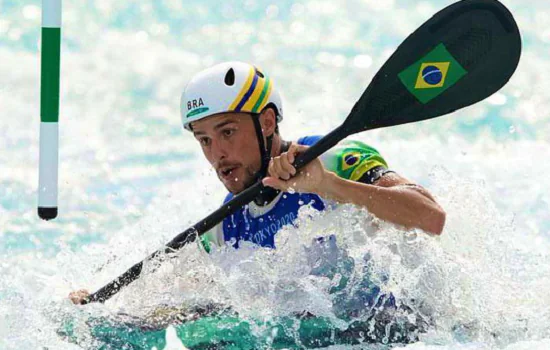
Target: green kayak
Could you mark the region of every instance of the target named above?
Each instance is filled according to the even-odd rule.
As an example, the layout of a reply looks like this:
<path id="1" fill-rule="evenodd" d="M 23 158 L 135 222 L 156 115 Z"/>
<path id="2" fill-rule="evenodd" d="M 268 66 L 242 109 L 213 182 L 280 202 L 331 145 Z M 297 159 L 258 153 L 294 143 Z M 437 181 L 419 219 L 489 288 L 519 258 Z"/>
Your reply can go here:
<path id="1" fill-rule="evenodd" d="M 404 319 L 379 313 L 369 318 L 355 321 L 339 322 L 339 327 L 329 318 L 307 315 L 280 317 L 264 321 L 246 319 L 229 310 L 207 310 L 203 308 L 195 312 L 187 312 L 176 317 L 172 316 L 159 321 L 145 321 L 128 316 L 120 315 L 113 317 L 90 317 L 85 320 L 74 318 L 67 318 L 57 333 L 65 339 L 86 349 L 154 349 L 161 350 L 167 346 L 167 330 L 172 326 L 179 340 L 180 348 L 199 349 L 290 349 L 319 348 L 334 345 L 379 344 L 403 344 L 417 341 L 419 328 Z"/>

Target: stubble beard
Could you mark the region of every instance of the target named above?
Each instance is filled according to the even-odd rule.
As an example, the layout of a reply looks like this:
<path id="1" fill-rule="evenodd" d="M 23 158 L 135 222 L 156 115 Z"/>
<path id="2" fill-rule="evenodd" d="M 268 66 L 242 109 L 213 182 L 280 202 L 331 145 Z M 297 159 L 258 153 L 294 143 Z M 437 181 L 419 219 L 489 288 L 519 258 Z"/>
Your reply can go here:
<path id="1" fill-rule="evenodd" d="M 245 177 L 242 181 L 242 188 L 241 186 L 238 190 L 232 189 L 227 186 L 226 185 L 226 189 L 230 192 L 234 194 L 237 194 L 245 190 L 255 184 L 256 180 L 256 175 L 257 171 L 253 169 L 249 166 L 248 165 L 245 169 Z"/>

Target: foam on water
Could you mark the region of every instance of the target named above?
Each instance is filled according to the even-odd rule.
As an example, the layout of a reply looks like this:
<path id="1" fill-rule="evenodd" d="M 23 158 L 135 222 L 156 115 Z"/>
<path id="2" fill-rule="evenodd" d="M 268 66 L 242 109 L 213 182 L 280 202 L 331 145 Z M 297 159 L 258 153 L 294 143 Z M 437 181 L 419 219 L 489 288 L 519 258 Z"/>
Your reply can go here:
<path id="1" fill-rule="evenodd" d="M 0 349 L 54 348 L 75 349 L 57 335 L 61 316 L 111 315 L 121 312 L 141 316 L 161 305 L 210 300 L 230 306 L 244 318 L 267 320 L 305 310 L 331 319 L 342 328 L 346 325 L 339 308 L 350 307 L 328 292 L 335 280 L 311 275 L 305 250 L 315 236 L 334 234 L 339 245 L 354 262 L 354 277 L 367 268 L 371 278 L 432 323 L 418 344 L 407 345 L 407 349 L 547 349 L 550 344 L 550 268 L 549 253 L 550 221 L 549 138 L 550 84 L 544 73 L 550 71 L 549 33 L 550 9 L 547 0 L 505 1 L 517 18 L 526 45 L 519 69 L 505 89 L 486 101 L 438 120 L 370 132 L 353 137 L 378 148 L 395 171 L 429 188 L 449 214 L 443 236 L 435 238 L 382 223 L 376 231 L 362 210 L 346 206 L 308 221 L 305 208 L 300 229 L 285 228 L 278 237 L 279 251 L 269 251 L 246 248 L 238 252 L 220 251 L 208 256 L 192 244 L 155 272 L 147 275 L 105 304 L 74 308 L 65 298 L 70 290 L 99 288 L 219 205 L 224 192 L 191 136 L 180 131 L 178 108 L 180 91 L 195 71 L 223 60 L 238 59 L 257 63 L 272 75 L 285 96 L 286 114 L 280 131 L 288 139 L 331 130 L 341 122 L 381 64 L 410 32 L 449 1 L 351 1 L 341 6 L 332 1 L 278 2 L 243 1 L 219 4 L 201 1 L 109 2 L 64 1 L 61 96 L 60 219 L 50 223 L 40 222 L 35 214 L 38 158 L 39 102 L 39 1 L 0 1 L 0 203 Z"/>

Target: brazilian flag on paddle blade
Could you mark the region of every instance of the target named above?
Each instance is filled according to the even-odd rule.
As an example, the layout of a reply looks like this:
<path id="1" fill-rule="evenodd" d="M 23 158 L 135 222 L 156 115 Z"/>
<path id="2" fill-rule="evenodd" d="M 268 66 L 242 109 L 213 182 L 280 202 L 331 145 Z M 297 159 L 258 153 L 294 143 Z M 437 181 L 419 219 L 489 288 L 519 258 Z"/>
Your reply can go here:
<path id="1" fill-rule="evenodd" d="M 399 78 L 408 90 L 421 102 L 425 104 L 441 94 L 450 87 L 458 82 L 467 72 L 454 58 L 446 48 L 444 44 L 439 44 L 438 46 L 421 59 L 400 73 Z"/>

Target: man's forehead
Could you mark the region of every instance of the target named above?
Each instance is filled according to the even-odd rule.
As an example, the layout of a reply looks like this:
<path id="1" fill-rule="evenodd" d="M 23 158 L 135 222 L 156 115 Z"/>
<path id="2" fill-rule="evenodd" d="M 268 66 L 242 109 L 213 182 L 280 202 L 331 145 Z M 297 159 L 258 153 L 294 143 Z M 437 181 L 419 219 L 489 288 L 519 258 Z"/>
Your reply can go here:
<path id="1" fill-rule="evenodd" d="M 214 115 L 201 120 L 197 121 L 191 123 L 191 127 L 194 133 L 200 133 L 201 130 L 219 127 L 220 125 L 224 125 L 230 123 L 240 123 L 244 114 L 242 113 L 222 113 L 224 114 Z"/>

